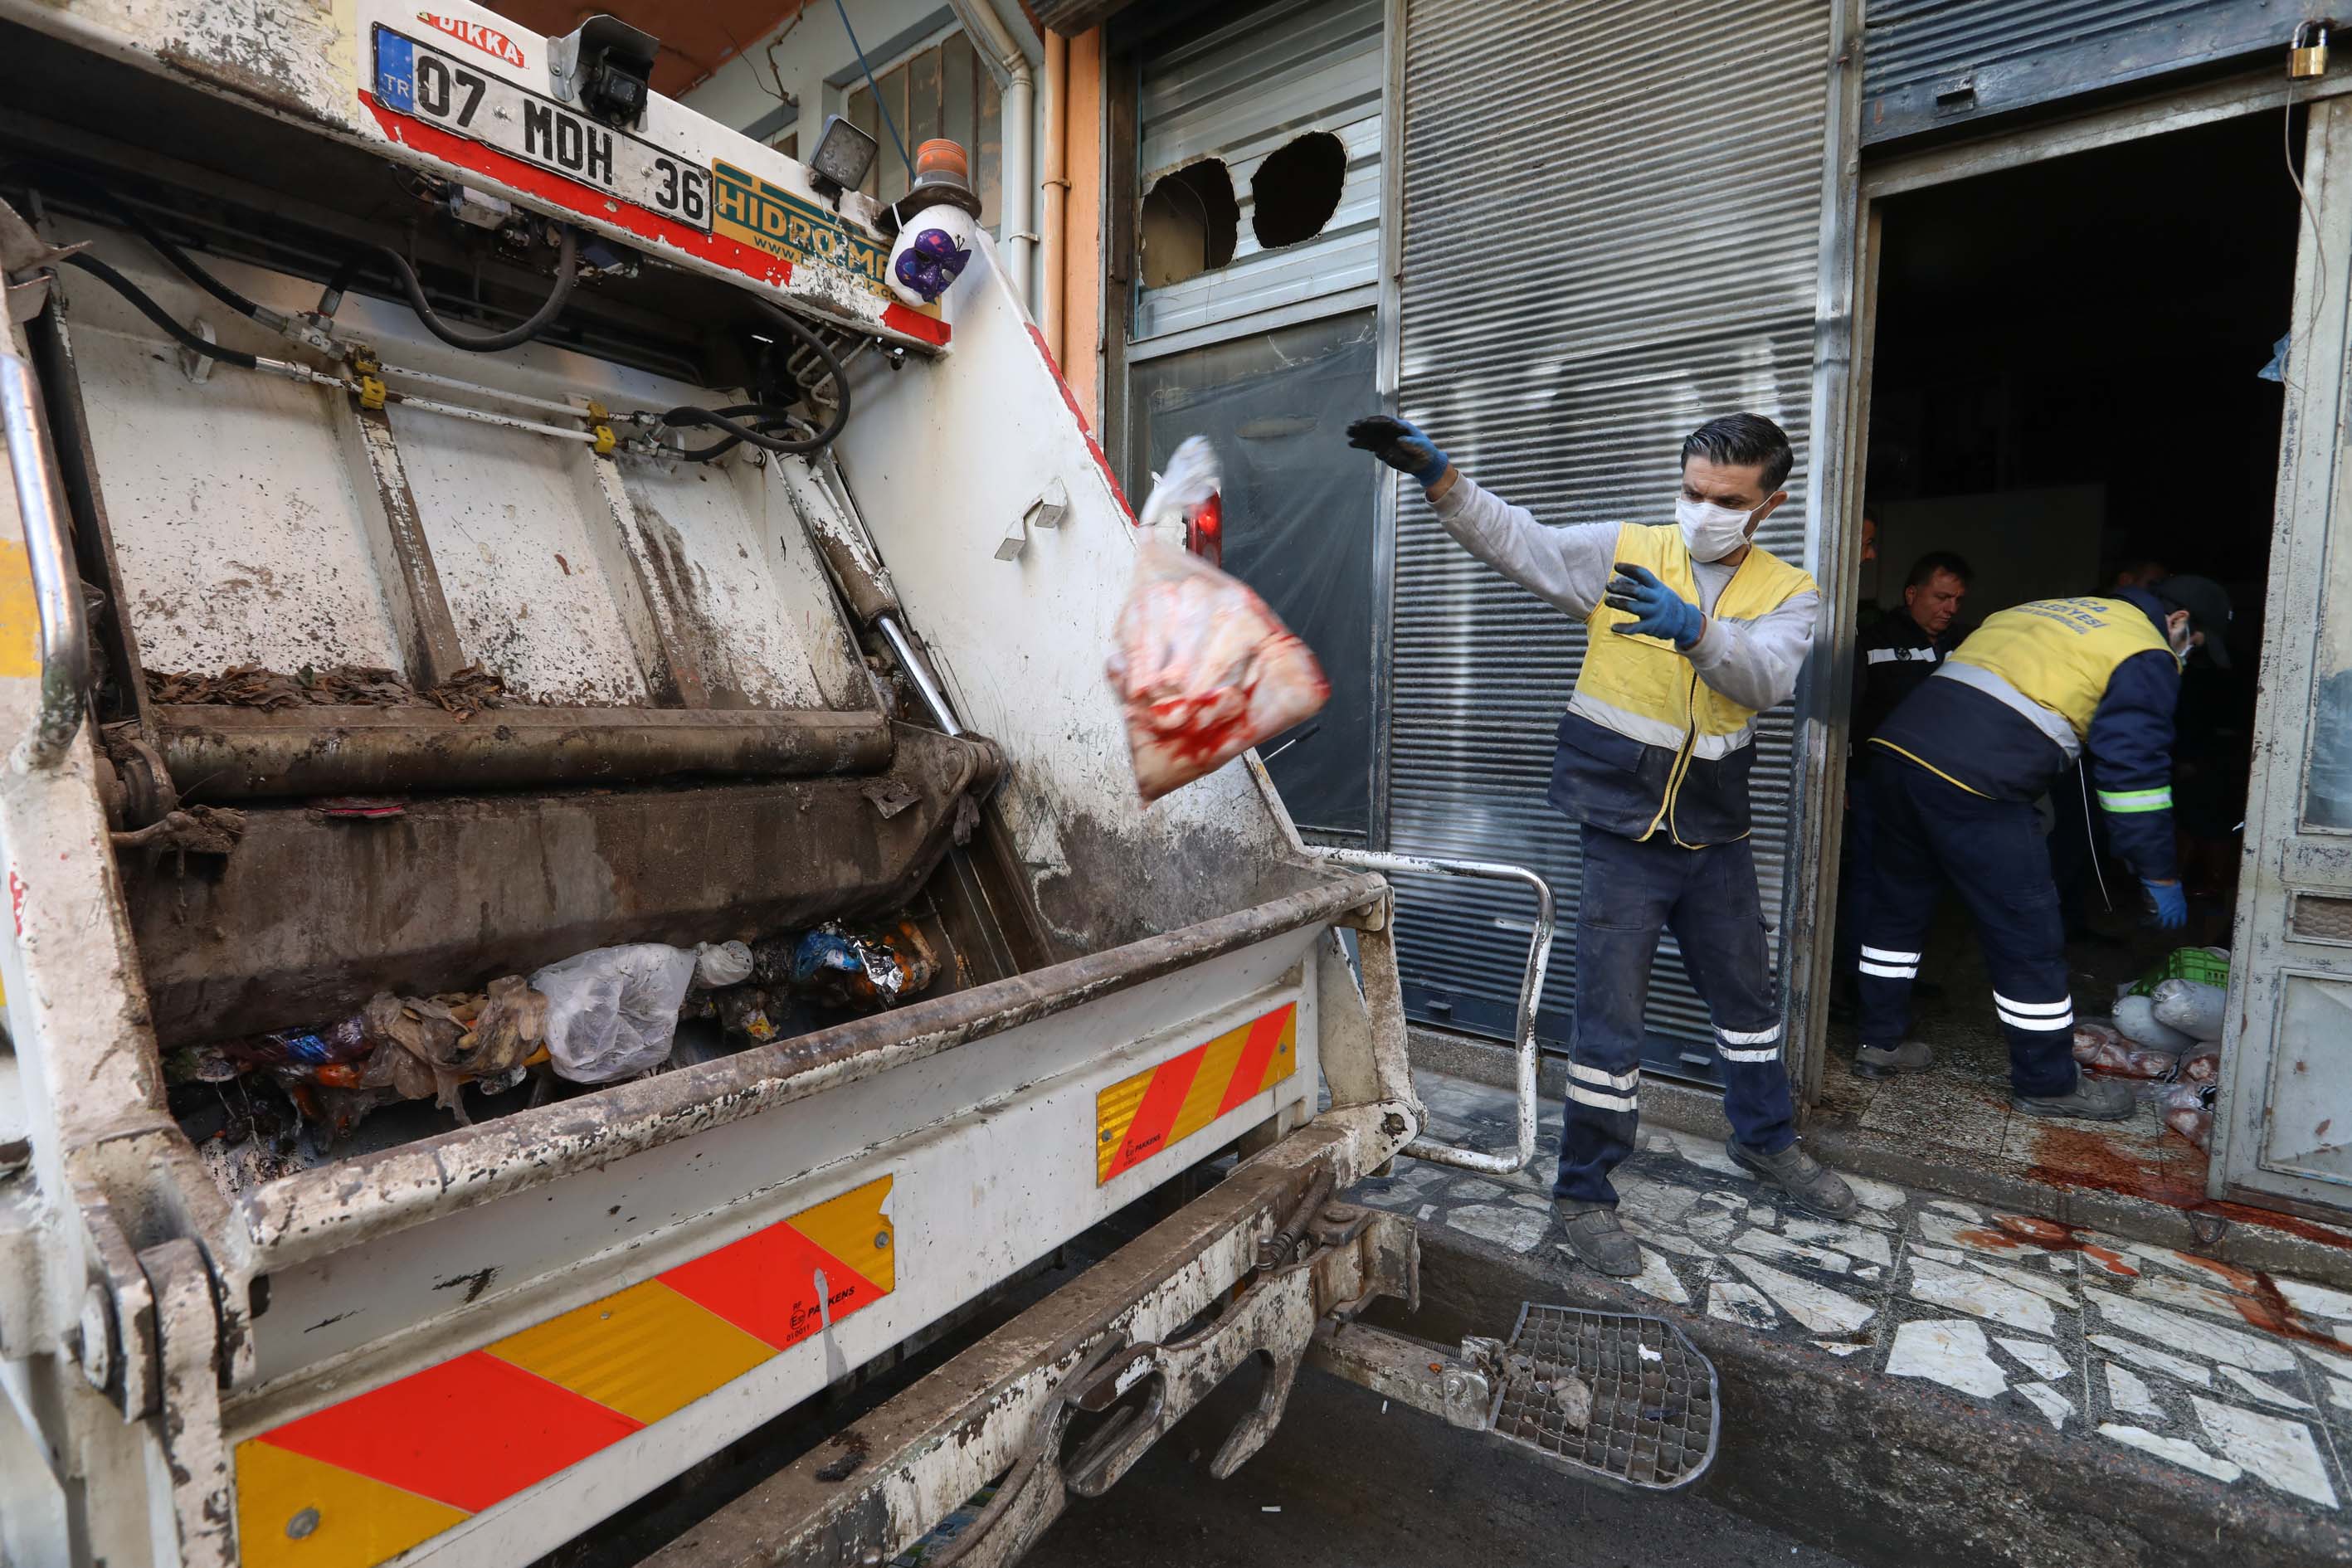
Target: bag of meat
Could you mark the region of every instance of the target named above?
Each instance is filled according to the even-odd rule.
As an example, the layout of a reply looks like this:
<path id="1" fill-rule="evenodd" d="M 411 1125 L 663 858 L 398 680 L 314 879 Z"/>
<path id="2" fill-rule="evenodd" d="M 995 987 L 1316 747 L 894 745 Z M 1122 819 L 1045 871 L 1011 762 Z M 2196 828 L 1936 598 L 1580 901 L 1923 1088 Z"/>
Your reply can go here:
<path id="1" fill-rule="evenodd" d="M 1316 714 L 1329 698 L 1329 686 L 1315 657 L 1248 587 L 1182 548 L 1188 540 L 1205 542 L 1218 535 L 1218 473 L 1213 450 L 1196 436 L 1180 445 L 1146 503 L 1138 525 L 1144 535 L 1132 586 L 1118 620 L 1106 674 L 1123 706 L 1134 774 L 1147 804 L 1219 768 L 1241 752 Z"/>
<path id="2" fill-rule="evenodd" d="M 2213 1116 L 2211 1108 L 2213 1087 L 2184 1083 L 2164 1087 L 2155 1097 L 2164 1124 L 2201 1151 L 2209 1151 Z"/>
<path id="3" fill-rule="evenodd" d="M 2089 1070 L 2113 1076 L 2145 1079 L 2163 1078 L 2172 1072 L 2176 1058 L 2169 1053 L 2139 1047 L 2112 1026 L 2088 1020 L 2078 1021 L 2073 1031 L 2073 1055 L 2079 1065 Z"/>

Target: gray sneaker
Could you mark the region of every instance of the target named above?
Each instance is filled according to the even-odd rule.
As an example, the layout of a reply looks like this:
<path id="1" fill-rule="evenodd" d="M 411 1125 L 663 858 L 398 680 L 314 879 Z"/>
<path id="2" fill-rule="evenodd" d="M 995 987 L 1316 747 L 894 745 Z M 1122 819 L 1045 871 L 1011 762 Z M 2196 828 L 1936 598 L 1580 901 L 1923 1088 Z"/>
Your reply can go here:
<path id="1" fill-rule="evenodd" d="M 1926 1043 L 1914 1040 L 1890 1047 L 1864 1045 L 1857 1049 L 1853 1069 L 1855 1076 L 1867 1079 L 1880 1079 L 1898 1074 L 1926 1071 L 1933 1065 L 1933 1053 Z"/>
<path id="2" fill-rule="evenodd" d="M 1858 1207 L 1858 1198 L 1843 1180 L 1794 1143 L 1776 1153 L 1766 1154 L 1740 1144 L 1736 1139 L 1727 1140 L 1727 1150 L 1733 1162 L 1781 1189 L 1798 1206 L 1822 1217 L 1843 1219 L 1851 1216 Z"/>
<path id="3" fill-rule="evenodd" d="M 1580 1205 L 1555 1200 L 1554 1210 L 1563 1223 L 1570 1247 L 1579 1259 L 1601 1274 L 1617 1278 L 1631 1278 L 1641 1274 L 1643 1265 L 1636 1241 L 1620 1226 L 1613 1205 Z"/>
<path id="4" fill-rule="evenodd" d="M 2130 1119 L 2137 1108 L 2137 1099 L 2128 1086 L 2123 1082 L 2078 1071 L 2075 1085 L 2068 1094 L 2051 1097 L 2029 1097 L 2012 1093 L 2011 1103 L 2015 1110 L 2040 1116 L 2076 1118 L 2097 1121 L 2121 1121 Z"/>

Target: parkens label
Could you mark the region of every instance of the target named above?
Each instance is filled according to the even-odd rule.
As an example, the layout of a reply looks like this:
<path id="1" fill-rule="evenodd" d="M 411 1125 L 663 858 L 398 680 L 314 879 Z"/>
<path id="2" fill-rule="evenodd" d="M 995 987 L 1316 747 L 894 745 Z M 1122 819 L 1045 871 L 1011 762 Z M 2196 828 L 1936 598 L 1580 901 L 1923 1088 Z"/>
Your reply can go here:
<path id="1" fill-rule="evenodd" d="M 790 261 L 812 260 L 848 272 L 876 295 L 883 295 L 887 248 L 877 239 L 855 231 L 826 208 L 726 163 L 713 161 L 713 231 Z"/>

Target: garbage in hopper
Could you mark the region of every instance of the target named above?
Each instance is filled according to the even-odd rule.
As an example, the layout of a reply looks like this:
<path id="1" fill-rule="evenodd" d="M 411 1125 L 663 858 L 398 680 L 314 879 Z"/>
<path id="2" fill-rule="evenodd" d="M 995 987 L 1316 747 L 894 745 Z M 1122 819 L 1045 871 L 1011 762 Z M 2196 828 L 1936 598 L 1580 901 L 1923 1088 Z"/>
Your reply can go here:
<path id="1" fill-rule="evenodd" d="M 736 939 L 686 948 L 650 942 L 588 951 L 525 976 L 506 974 L 481 990 L 420 996 L 380 993 L 356 1014 L 319 1027 L 282 1030 L 173 1051 L 165 1061 L 172 1109 L 228 1195 L 324 1159 L 373 1111 L 406 1101 L 430 1102 L 466 1125 L 480 1114 L 508 1114 L 566 1091 L 556 1079 L 587 1088 L 824 1027 L 827 1015 L 870 1012 L 899 1005 L 931 986 L 940 967 L 929 943 L 911 921 L 875 928 L 835 923 L 752 944 Z M 688 1049 L 677 1038 L 684 1020 L 715 1021 Z M 501 1095 L 535 1078 L 534 1091 L 494 1103 L 465 1097 Z M 416 1136 L 446 1128 L 420 1121 Z"/>
<path id="2" fill-rule="evenodd" d="M 715 990 L 738 985 L 751 976 L 753 966 L 751 951 L 747 943 L 738 941 L 718 943 L 701 943 L 697 945 L 694 984 L 698 988 Z"/>
<path id="3" fill-rule="evenodd" d="M 901 921 L 889 932 L 857 933 L 835 921 L 805 932 L 795 946 L 793 962 L 793 990 L 826 1007 L 855 1010 L 893 1005 L 928 987 L 937 970 L 936 959 L 919 930 L 910 922 Z"/>
<path id="4" fill-rule="evenodd" d="M 1144 533 L 1133 584 L 1120 613 L 1106 674 L 1123 705 L 1135 778 L 1146 803 L 1218 769 L 1243 752 L 1310 717 L 1327 702 L 1330 689 L 1313 653 L 1277 619 L 1254 591 L 1178 543 L 1182 540 L 1213 545 L 1221 531 L 1218 468 L 1207 440 L 1194 436 L 1179 446 L 1144 506 L 1138 526 Z"/>
<path id="5" fill-rule="evenodd" d="M 693 952 L 656 942 L 594 949 L 541 969 L 530 977 L 533 987 L 547 995 L 546 1036 L 556 1074 L 576 1083 L 603 1083 L 648 1070 L 668 1058 L 680 1007 L 694 976 L 698 957 Z"/>

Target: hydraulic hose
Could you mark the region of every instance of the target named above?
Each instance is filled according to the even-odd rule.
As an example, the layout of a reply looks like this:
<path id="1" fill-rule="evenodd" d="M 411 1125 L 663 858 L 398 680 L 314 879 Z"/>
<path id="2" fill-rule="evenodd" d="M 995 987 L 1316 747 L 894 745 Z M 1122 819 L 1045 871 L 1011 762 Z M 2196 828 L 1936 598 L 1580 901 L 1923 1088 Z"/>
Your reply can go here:
<path id="1" fill-rule="evenodd" d="M 490 353 L 520 346 L 531 341 L 561 313 L 577 281 L 577 237 L 571 225 L 561 225 L 555 284 L 545 300 L 526 320 L 500 332 L 475 333 L 448 324 L 431 307 L 415 270 L 400 252 L 388 246 L 374 245 L 347 259 L 328 284 L 320 303 L 320 314 L 332 316 L 364 255 L 381 256 L 387 263 L 419 320 L 437 339 L 453 347 L 467 352 Z"/>
<path id="2" fill-rule="evenodd" d="M 813 351 L 822 361 L 836 392 L 836 405 L 826 426 L 806 437 L 781 438 L 768 433 L 789 421 L 785 409 L 772 405 L 746 404 L 714 411 L 689 405 L 670 409 L 660 416 L 660 424 L 673 427 L 703 426 L 720 430 L 726 438 L 711 446 L 681 453 L 689 461 L 709 461 L 744 442 L 779 455 L 808 455 L 826 448 L 845 426 L 851 409 L 851 394 L 844 364 L 825 341 L 792 314 L 764 300 L 754 300 L 773 323 Z M 738 422 L 742 416 L 756 416 L 751 425 Z"/>
<path id="3" fill-rule="evenodd" d="M 772 405 L 742 404 L 714 410 L 704 410 L 691 406 L 672 410 L 662 417 L 662 423 L 676 428 L 705 425 L 724 430 L 743 431 L 737 420 L 751 419 L 751 432 L 726 435 L 725 438 L 709 447 L 685 449 L 677 455 L 689 462 L 705 462 L 716 459 L 747 440 L 754 441 L 795 424 L 806 424 Z"/>
<path id="4" fill-rule="evenodd" d="M 60 165 L 37 162 L 26 165 L 37 176 L 58 180 L 89 194 L 121 224 L 143 239 L 184 276 L 225 305 L 248 318 L 260 319 L 261 307 L 213 275 L 184 249 L 117 197 L 110 189 L 84 173 Z"/>
<path id="5" fill-rule="evenodd" d="M 126 299 L 148 319 L 191 352 L 242 368 L 257 369 L 258 358 L 252 353 L 208 342 L 172 318 L 158 303 L 112 267 L 82 250 L 62 258 L 64 261 L 91 274 Z"/>

